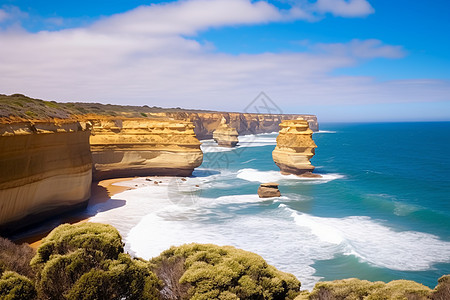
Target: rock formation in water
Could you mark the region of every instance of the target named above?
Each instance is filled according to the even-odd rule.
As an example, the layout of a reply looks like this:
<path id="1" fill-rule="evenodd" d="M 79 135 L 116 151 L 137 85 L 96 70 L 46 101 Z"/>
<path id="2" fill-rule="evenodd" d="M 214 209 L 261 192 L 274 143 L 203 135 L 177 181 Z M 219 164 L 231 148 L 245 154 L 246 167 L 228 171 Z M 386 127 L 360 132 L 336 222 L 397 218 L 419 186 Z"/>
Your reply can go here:
<path id="1" fill-rule="evenodd" d="M 281 194 L 278 188 L 279 184 L 277 183 L 272 183 L 265 183 L 261 184 L 259 188 L 258 187 L 258 192 L 257 192 L 260 198 L 264 198 L 279 197 L 281 196 Z"/>
<path id="2" fill-rule="evenodd" d="M 93 127 L 90 141 L 94 167 L 93 172 L 94 181 L 108 178 L 155 175 L 166 176 L 190 176 L 195 167 L 201 165 L 203 158 L 199 140 L 195 136 L 193 124 L 189 122 L 169 120 L 153 120 L 141 118 L 103 118 L 92 120 Z"/>
<path id="3" fill-rule="evenodd" d="M 153 113 L 150 115 L 160 117 L 169 118 L 177 120 L 186 120 L 194 123 L 196 136 L 201 140 L 213 138 L 213 133 L 220 125 L 223 118 L 224 118 L 229 126 L 236 129 L 239 135 L 244 135 L 266 133 L 277 132 L 279 129 L 279 124 L 284 120 L 292 120 L 300 117 L 308 121 L 310 128 L 314 131 L 318 131 L 318 124 L 316 116 L 312 115 L 270 114 L 234 113 L 221 112 L 165 112 L 161 113 Z"/>
<path id="4" fill-rule="evenodd" d="M 92 163 L 89 145 L 89 136 L 90 132 L 85 123 L 66 120 L 57 121 L 26 121 L 10 123 L 0 122 L 0 232 L 10 232 L 47 217 L 71 209 L 85 206 L 90 196 L 92 173 Z"/>
<path id="5" fill-rule="evenodd" d="M 226 123 L 226 119 L 222 117 L 221 123 L 216 129 L 213 133 L 213 139 L 217 142 L 219 146 L 226 147 L 234 147 L 237 145 L 238 141 L 238 133 L 236 129 L 231 127 Z"/>
<path id="6" fill-rule="evenodd" d="M 321 175 L 311 174 L 315 167 L 311 165 L 310 160 L 315 154 L 315 148 L 317 147 L 312 138 L 312 130 L 310 129 L 306 120 L 297 119 L 295 120 L 286 120 L 282 122 L 281 121 L 279 134 L 277 138 L 277 145 L 272 154 L 274 162 L 280 169 L 282 174 L 290 174 L 301 175 L 307 177 L 319 177 Z"/>

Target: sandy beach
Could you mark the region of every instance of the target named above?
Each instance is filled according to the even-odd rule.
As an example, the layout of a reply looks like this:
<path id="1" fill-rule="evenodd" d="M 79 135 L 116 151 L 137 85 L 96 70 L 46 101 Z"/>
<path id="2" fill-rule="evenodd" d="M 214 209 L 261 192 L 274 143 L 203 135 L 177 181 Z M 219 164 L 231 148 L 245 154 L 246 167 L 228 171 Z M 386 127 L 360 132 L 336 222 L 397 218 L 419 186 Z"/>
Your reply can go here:
<path id="1" fill-rule="evenodd" d="M 101 203 L 103 203 L 111 199 L 114 195 L 122 192 L 128 190 L 133 189 L 133 187 L 116 185 L 114 184 L 126 181 L 132 180 L 134 178 L 118 178 L 114 179 L 110 179 L 104 180 L 97 182 L 93 182 L 91 188 L 91 195 L 88 206 L 92 206 Z M 28 243 L 32 248 L 36 249 L 40 246 L 42 239 L 46 237 L 51 230 L 46 231 L 19 239 L 14 242 L 19 243 Z M 75 215 L 77 216 L 71 216 L 68 213 L 67 217 L 63 218 L 61 224 L 66 223 L 74 224 L 88 221 L 91 216 L 80 214 Z"/>

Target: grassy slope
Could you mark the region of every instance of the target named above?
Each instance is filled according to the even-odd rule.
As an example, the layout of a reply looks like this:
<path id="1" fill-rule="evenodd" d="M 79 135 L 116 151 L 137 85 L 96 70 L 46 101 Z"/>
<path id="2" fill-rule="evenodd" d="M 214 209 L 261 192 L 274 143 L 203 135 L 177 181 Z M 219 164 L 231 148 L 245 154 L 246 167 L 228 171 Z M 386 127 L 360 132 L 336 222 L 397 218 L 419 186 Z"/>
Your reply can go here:
<path id="1" fill-rule="evenodd" d="M 11 117 L 27 119 L 38 119 L 59 118 L 64 119 L 72 117 L 70 116 L 92 114 L 113 116 L 136 117 L 146 117 L 150 113 L 173 112 L 212 112 L 203 110 L 189 110 L 178 108 L 167 108 L 143 106 L 130 106 L 93 103 L 60 103 L 53 101 L 47 101 L 31 98 L 21 94 L 7 95 L 0 94 L 0 118 L 11 118 Z"/>

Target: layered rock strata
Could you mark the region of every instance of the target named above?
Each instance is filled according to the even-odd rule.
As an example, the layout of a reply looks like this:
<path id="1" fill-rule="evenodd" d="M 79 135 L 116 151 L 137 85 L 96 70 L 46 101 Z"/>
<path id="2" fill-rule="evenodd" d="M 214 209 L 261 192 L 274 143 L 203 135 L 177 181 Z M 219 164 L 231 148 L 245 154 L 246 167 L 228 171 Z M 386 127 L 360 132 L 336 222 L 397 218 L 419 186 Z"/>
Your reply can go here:
<path id="1" fill-rule="evenodd" d="M 280 185 L 277 183 L 270 182 L 272 183 L 264 183 L 260 185 L 257 192 L 260 198 L 266 198 L 279 197 L 282 195 L 281 194 L 278 187 Z"/>
<path id="2" fill-rule="evenodd" d="M 0 232 L 5 233 L 14 231 L 32 223 L 38 222 L 44 218 L 68 210 L 85 206 L 90 196 L 92 173 L 91 175 L 92 163 L 89 145 L 89 136 L 90 132 L 85 123 L 65 120 L 66 121 L 25 121 L 6 124 L 2 121 L 0 128 Z"/>
<path id="3" fill-rule="evenodd" d="M 194 126 L 189 122 L 169 120 L 153 120 L 141 118 L 128 119 L 124 118 L 105 118 L 91 120 L 93 126 L 90 141 L 94 166 L 93 171 L 93 180 L 122 177 L 155 175 L 164 176 L 190 176 L 195 168 L 201 165 L 203 158 L 203 154 L 200 148 L 200 143 L 194 132 Z"/>
<path id="4" fill-rule="evenodd" d="M 236 129 L 239 135 L 244 135 L 277 132 L 279 129 L 279 124 L 284 120 L 293 120 L 300 117 L 308 121 L 310 128 L 314 131 L 318 131 L 318 124 L 316 116 L 312 115 L 275 114 L 234 113 L 222 112 L 165 112 L 163 113 L 151 113 L 152 116 L 163 118 L 170 118 L 176 120 L 184 120 L 192 122 L 195 126 L 194 130 L 198 139 L 200 140 L 213 138 L 213 132 L 220 126 L 222 118 L 224 118 L 229 126 Z"/>
<path id="5" fill-rule="evenodd" d="M 236 129 L 231 127 L 226 123 L 226 119 L 222 118 L 221 124 L 219 126 L 213 133 L 213 139 L 217 142 L 219 146 L 226 147 L 234 147 L 237 145 L 238 141 L 238 133 Z"/>
<path id="6" fill-rule="evenodd" d="M 272 153 L 273 159 L 276 164 L 280 169 L 282 174 L 290 174 L 301 175 L 310 177 L 315 167 L 311 165 L 310 160 L 315 154 L 315 148 L 317 147 L 312 138 L 313 131 L 310 129 L 306 120 L 296 119 L 298 120 L 286 120 L 282 122 L 281 121 L 279 134 L 277 138 L 277 145 L 275 149 Z"/>

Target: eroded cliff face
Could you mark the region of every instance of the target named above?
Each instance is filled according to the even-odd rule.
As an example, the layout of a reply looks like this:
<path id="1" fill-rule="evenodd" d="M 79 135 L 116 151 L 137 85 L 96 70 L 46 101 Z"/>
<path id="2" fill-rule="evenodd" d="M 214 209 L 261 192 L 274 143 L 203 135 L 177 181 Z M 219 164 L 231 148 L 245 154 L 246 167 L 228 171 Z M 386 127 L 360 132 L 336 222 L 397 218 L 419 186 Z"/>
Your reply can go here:
<path id="1" fill-rule="evenodd" d="M 314 166 L 311 165 L 310 160 L 315 155 L 315 148 L 317 147 L 312 138 L 313 131 L 310 129 L 306 120 L 296 119 L 298 120 L 286 120 L 282 122 L 281 121 L 279 134 L 277 138 L 277 145 L 275 149 L 272 153 L 273 159 L 276 164 L 280 169 L 282 174 L 308 175 L 314 170 Z"/>
<path id="2" fill-rule="evenodd" d="M 234 147 L 237 145 L 238 141 L 238 133 L 236 129 L 231 127 L 226 123 L 226 119 L 222 117 L 221 124 L 214 130 L 213 135 L 213 139 L 217 142 L 219 146 L 226 147 Z"/>
<path id="3" fill-rule="evenodd" d="M 222 118 L 224 118 L 229 126 L 236 129 L 239 135 L 243 135 L 264 133 L 277 132 L 279 129 L 279 125 L 282 120 L 292 120 L 300 117 L 306 120 L 313 131 L 318 131 L 318 124 L 316 116 L 312 115 L 295 115 L 273 114 L 255 114 L 239 113 L 217 112 L 165 112 L 163 113 L 152 113 L 151 115 L 170 118 L 176 120 L 186 120 L 192 122 L 195 127 L 195 134 L 200 140 L 213 138 L 213 132 L 220 126 Z"/>
<path id="4" fill-rule="evenodd" d="M 104 118 L 90 120 L 93 126 L 90 141 L 94 167 L 93 172 L 94 181 L 108 178 L 157 175 L 164 176 L 190 176 L 195 167 L 201 166 L 203 154 L 200 148 L 200 143 L 194 132 L 194 126 L 189 122 L 169 120 L 155 120 L 140 118 L 131 119 L 119 118 Z"/>
<path id="5" fill-rule="evenodd" d="M 90 132 L 85 123 L 67 120 L 63 121 L 29 121 L 9 123 L 1 122 L 0 125 L 0 232 L 10 232 L 40 220 L 45 217 L 71 209 L 85 206 L 90 196 L 92 163 L 89 145 L 89 136 Z"/>

